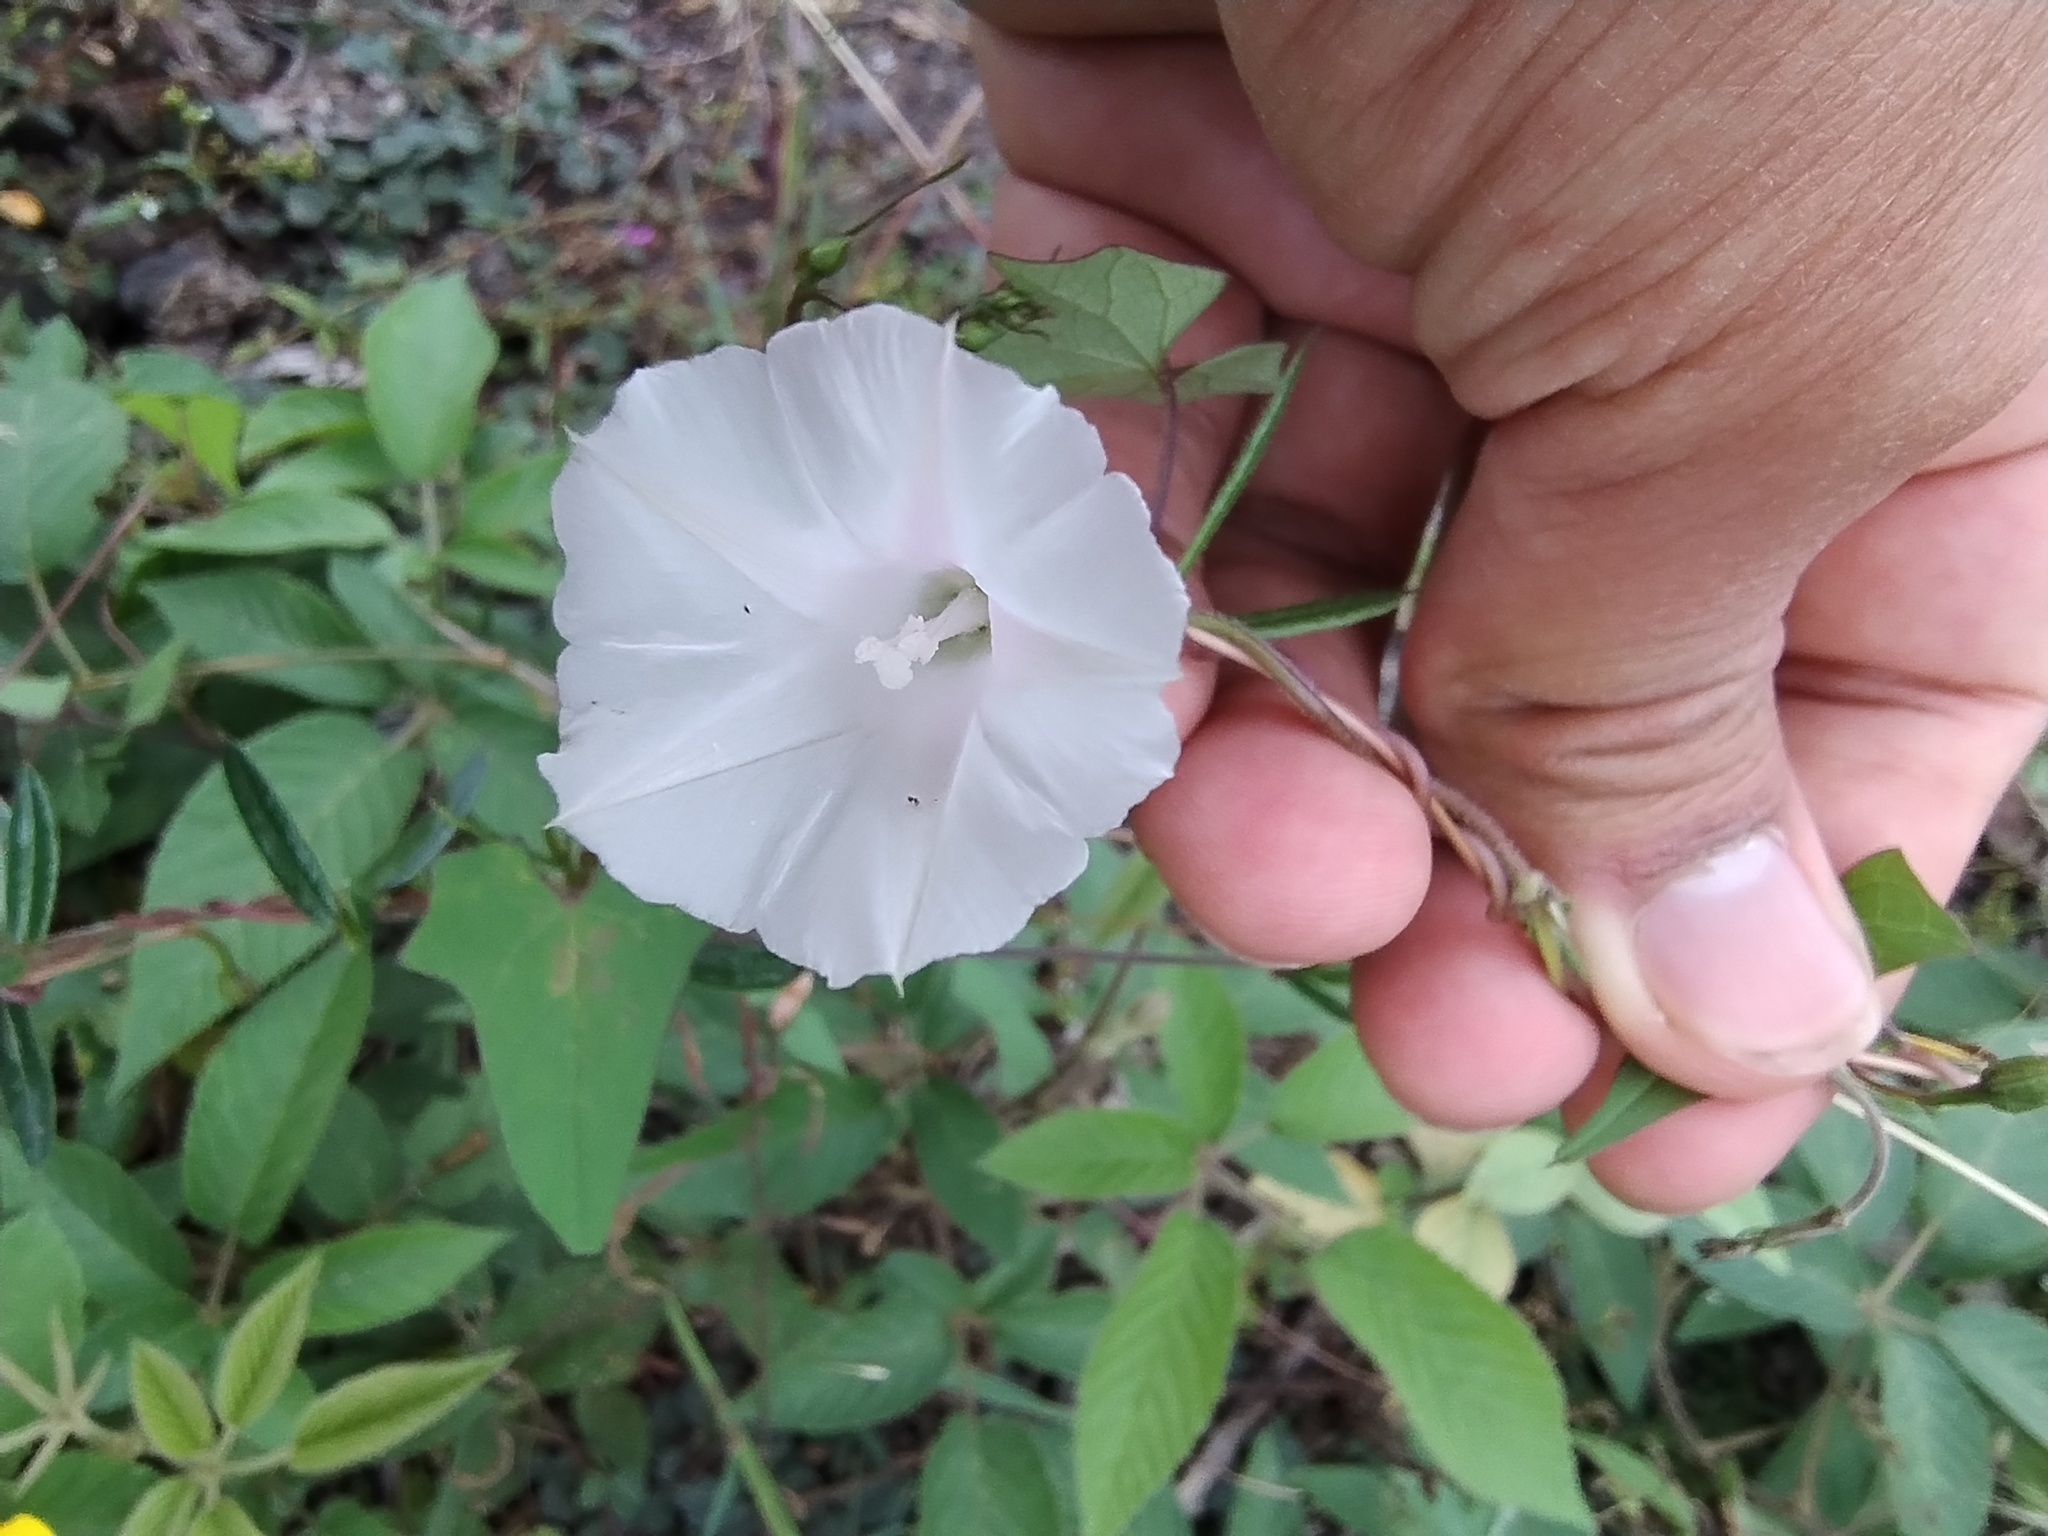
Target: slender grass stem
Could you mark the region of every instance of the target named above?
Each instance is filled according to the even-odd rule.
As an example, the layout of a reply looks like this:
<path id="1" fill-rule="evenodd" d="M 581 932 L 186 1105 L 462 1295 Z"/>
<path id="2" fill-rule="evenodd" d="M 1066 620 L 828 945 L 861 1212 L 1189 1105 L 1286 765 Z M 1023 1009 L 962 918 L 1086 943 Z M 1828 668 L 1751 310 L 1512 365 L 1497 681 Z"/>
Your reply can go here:
<path id="1" fill-rule="evenodd" d="M 773 1536 L 801 1536 L 801 1532 L 782 1492 L 753 1442 L 680 1303 L 672 1295 L 664 1293 L 662 1304 L 666 1320 L 691 1373 L 710 1405 L 727 1442 L 729 1452 L 764 1524 Z"/>

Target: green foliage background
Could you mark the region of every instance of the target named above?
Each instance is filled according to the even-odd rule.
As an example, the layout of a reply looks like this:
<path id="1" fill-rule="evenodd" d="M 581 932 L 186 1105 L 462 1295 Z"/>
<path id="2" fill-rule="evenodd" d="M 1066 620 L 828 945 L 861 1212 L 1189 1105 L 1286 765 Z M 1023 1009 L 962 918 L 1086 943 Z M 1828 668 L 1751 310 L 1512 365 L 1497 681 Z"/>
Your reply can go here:
<path id="1" fill-rule="evenodd" d="M 547 599 L 560 570 L 546 502 L 562 444 L 528 408 L 533 351 L 508 357 L 462 276 L 399 270 L 307 312 L 361 386 L 255 385 L 164 349 L 93 350 L 72 324 L 0 310 L 0 753 L 9 776 L 0 1086 L 0 1515 L 32 1511 L 65 1536 L 111 1533 L 811 1532 L 1002 1536 L 1724 1530 L 1963 1535 L 2048 1521 L 2048 1235 L 1954 1173 L 1907 1153 L 1848 1233 L 1751 1259 L 1705 1262 L 1695 1245 L 1846 1195 L 1868 1157 L 1863 1130 L 1831 1114 L 1761 1194 L 1669 1225 L 1620 1206 L 1565 1156 L 1554 1120 L 1483 1138 L 1417 1126 L 1386 1094 L 1350 1036 L 1342 971 L 1276 976 L 1226 961 L 1187 932 L 1143 858 L 1112 844 L 1008 952 L 827 993 L 746 941 L 635 901 L 555 833 L 533 758 L 553 744 Z M 1010 272 L 1032 330 L 983 309 L 991 355 L 1075 391 L 1156 394 L 1170 337 L 1214 295 L 1208 279 L 1111 260 L 1076 274 Z M 2047 976 L 2027 888 L 2002 883 L 1977 908 L 1978 942 L 1923 966 L 1899 1013 L 1914 1029 L 2029 1053 Z M 2048 1113 L 1969 1107 L 1901 1118 L 2022 1194 L 2048 1200 Z M 1908 958 L 1959 945 L 1876 874 L 1877 939 Z M 1249 348 L 1184 389 L 1271 390 L 1280 356 Z M 402 173 L 377 194 L 406 210 Z M 439 127 L 460 157 L 462 112 Z"/>

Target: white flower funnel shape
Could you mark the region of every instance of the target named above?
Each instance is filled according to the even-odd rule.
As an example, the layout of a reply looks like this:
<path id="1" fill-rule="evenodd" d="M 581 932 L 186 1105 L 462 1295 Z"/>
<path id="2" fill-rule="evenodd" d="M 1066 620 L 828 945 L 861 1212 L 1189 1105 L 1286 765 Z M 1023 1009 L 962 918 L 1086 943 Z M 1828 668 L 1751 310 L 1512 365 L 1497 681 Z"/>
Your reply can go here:
<path id="1" fill-rule="evenodd" d="M 568 563 L 553 613 L 563 639 L 561 750 L 540 760 L 566 827 L 630 890 L 733 931 L 757 930 L 769 948 L 838 985 L 1001 945 L 1084 867 L 1086 839 L 1108 830 L 1173 770 L 1179 742 L 1160 692 L 1176 675 L 1188 597 L 1152 538 L 1143 497 L 1125 476 L 1109 473 L 1097 433 L 1054 394 L 955 347 L 948 327 L 879 305 L 785 329 L 761 352 L 734 347 L 635 373 L 600 426 L 579 442 L 554 491 L 554 520 Z"/>

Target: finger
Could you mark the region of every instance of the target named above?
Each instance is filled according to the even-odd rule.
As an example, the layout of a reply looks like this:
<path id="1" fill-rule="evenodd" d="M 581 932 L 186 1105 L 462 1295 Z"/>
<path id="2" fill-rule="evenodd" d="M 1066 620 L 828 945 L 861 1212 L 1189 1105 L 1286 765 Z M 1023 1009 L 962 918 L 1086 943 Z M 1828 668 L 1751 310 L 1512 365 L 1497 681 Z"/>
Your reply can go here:
<path id="1" fill-rule="evenodd" d="M 1552 1110 L 1587 1079 L 1600 1049 L 1601 1033 L 1593 1018 L 1557 990 L 1537 964 L 1520 929 L 1489 914 L 1485 892 L 1476 879 L 1447 854 L 1439 854 L 1426 897 L 1413 921 L 1386 950 L 1354 966 L 1353 1011 L 1361 1042 L 1394 1098 L 1431 1125 L 1477 1131 L 1512 1126 Z"/>
<path id="2" fill-rule="evenodd" d="M 1954 887 L 1999 797 L 2048 724 L 2048 451 L 2037 450 L 1918 478 L 1836 541 L 1816 562 L 1787 615 L 1788 656 L 1780 669 L 1781 718 L 1791 757 L 1816 806 L 1830 859 L 1840 869 L 1882 848 L 1900 847 L 1924 882 L 1939 894 Z M 2009 424 L 2036 442 L 2048 442 L 2048 410 L 2039 419 Z"/>
<path id="3" fill-rule="evenodd" d="M 1818 809 L 1820 835 L 1838 869 L 1879 848 L 1900 846 L 1930 887 L 1946 891 L 1966 862 L 1990 807 L 2048 720 L 2048 451 L 1917 479 L 1837 540 L 1813 567 L 1791 608 L 1779 703 L 1793 771 Z M 1506 1124 L 1541 1112 L 1557 1101 L 1528 1056 L 1569 1055 L 1577 1011 L 1551 991 L 1533 954 L 1511 926 L 1488 919 L 1473 885 L 1440 878 L 1412 929 L 1358 967 L 1354 993 L 1362 1039 L 1393 1093 L 1428 1118 L 1461 1125 Z M 1724 1104 L 1694 1109 L 1601 1155 L 1594 1170 L 1629 1203 L 1662 1210 L 1694 1209 L 1734 1196 L 1774 1164 L 1826 1101 L 1803 1090 L 1746 1114 Z M 1486 976 L 1492 1005 L 1474 1010 L 1450 979 L 1470 969 Z M 1567 1100 L 1567 1119 L 1583 1118 L 1603 1095 L 1611 1068 Z M 1498 1061 L 1514 1061 L 1515 1094 L 1503 1089 Z M 1496 980 L 1495 965 L 1520 979 Z"/>
<path id="4" fill-rule="evenodd" d="M 1403 345 L 1412 339 L 1411 282 L 1404 276 L 1358 263 L 1337 244 L 1299 197 L 1260 128 L 1223 46 L 1207 39 L 1074 43 L 1018 38 L 977 26 L 973 47 L 993 129 L 1009 167 L 1022 176 L 1053 182 L 1168 231 L 1205 250 L 1260 291 L 1274 311 Z"/>
<path id="5" fill-rule="evenodd" d="M 1590 1171 L 1617 1197 L 1636 1209 L 1678 1215 L 1710 1209 L 1751 1189 L 1769 1175 L 1828 1108 L 1832 1090 L 1824 1083 L 1809 1083 L 1768 1097 L 1746 1101 L 1709 1099 L 1685 1107 L 1588 1160 Z M 1604 1100 L 1622 1056 L 1618 1049 L 1609 1049 L 1597 1071 L 1563 1105 L 1565 1124 L 1576 1130 Z"/>
<path id="6" fill-rule="evenodd" d="M 1132 824 L 1188 914 L 1225 948 L 1279 965 L 1346 960 L 1389 939 L 1414 911 L 1430 868 L 1427 829 L 1410 791 L 1311 728 L 1269 684 L 1241 674 L 1224 680 L 1202 729 L 1189 742 L 1175 776 L 1140 809 Z M 1360 338 L 1325 332 L 1314 344 L 1291 404 L 1247 496 L 1203 568 L 1217 607 L 1239 613 L 1400 584 L 1440 472 L 1463 426 L 1437 380 L 1413 358 Z M 1378 647 L 1374 630 L 1353 628 L 1281 642 L 1281 649 L 1328 694 L 1369 715 L 1376 707 Z"/>
<path id="7" fill-rule="evenodd" d="M 1187 742 L 1177 772 L 1133 813 L 1133 828 L 1183 908 L 1195 922 L 1227 949 L 1271 966 L 1292 967 L 1345 958 L 1384 944 L 1410 920 L 1427 887 L 1430 855 L 1428 830 L 1412 798 L 1391 778 L 1340 747 L 1269 690 L 1227 686 L 1217 708 Z"/>
<path id="8" fill-rule="evenodd" d="M 1264 123 L 1346 250 L 1416 269 L 1417 338 L 1470 410 L 1499 422 L 1429 578 L 1407 650 L 1406 702 L 1438 771 L 1493 812 L 1573 898 L 1574 933 L 1603 1013 L 1649 1065 L 1707 1091 L 1753 1095 L 1836 1064 L 1874 1032 L 1879 1008 L 1864 954 L 1778 732 L 1772 678 L 1796 581 L 1836 534 L 2013 395 L 2039 366 L 2048 329 L 2031 161 L 2039 99 L 2006 94 L 2048 45 L 2038 9 L 2005 3 L 1945 14 L 1943 27 L 1917 28 L 1910 9 L 1829 8 L 1801 21 L 1753 2 L 1676 33 L 1657 12 L 1589 0 L 1493 26 L 1483 14 L 1298 1 L 1223 13 Z M 1702 117 L 1682 82 L 1727 86 L 1740 109 Z M 1833 70 L 1813 48 L 1830 36 L 1874 61 L 1851 74 Z M 1952 110 L 1956 87 L 2004 104 L 1985 113 Z"/>

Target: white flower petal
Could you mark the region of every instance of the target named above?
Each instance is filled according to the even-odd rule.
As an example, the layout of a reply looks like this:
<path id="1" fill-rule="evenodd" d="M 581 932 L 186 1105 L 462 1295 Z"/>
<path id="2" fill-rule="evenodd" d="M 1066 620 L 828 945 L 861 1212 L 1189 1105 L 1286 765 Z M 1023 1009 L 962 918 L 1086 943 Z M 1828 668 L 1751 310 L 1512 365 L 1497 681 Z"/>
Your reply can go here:
<path id="1" fill-rule="evenodd" d="M 553 494 L 554 522 L 568 562 L 553 603 L 556 630 L 572 644 L 600 641 L 699 648 L 704 655 L 751 651 L 762 656 L 783 656 L 816 627 L 718 553 L 667 510 L 620 480 L 595 457 L 579 450 L 558 477 Z"/>
<path id="2" fill-rule="evenodd" d="M 693 360 L 641 370 L 625 381 L 605 421 L 577 443 L 570 470 L 589 460 L 665 517 L 701 541 L 753 583 L 799 613 L 817 617 L 833 605 L 844 571 L 865 561 L 843 524 L 817 496 L 791 448 L 766 361 L 759 352 L 727 346 Z M 566 549 L 570 529 L 560 529 Z"/>
<path id="3" fill-rule="evenodd" d="M 947 328 L 898 308 L 877 304 L 835 318 L 789 326 L 769 340 L 766 364 L 796 462 L 818 499 L 830 505 L 850 535 L 878 559 L 892 559 L 908 549 L 921 552 L 929 568 L 960 564 L 954 521 L 947 513 L 940 454 L 938 402 L 942 378 L 959 352 Z"/>
<path id="4" fill-rule="evenodd" d="M 1152 539 L 1142 498 L 1127 477 L 1106 475 L 971 566 L 993 603 L 1039 631 L 1140 663 L 1161 688 L 1177 674 L 1180 643 L 1189 603 L 1178 575 Z"/>
<path id="5" fill-rule="evenodd" d="M 953 346 L 950 350 L 945 380 L 943 453 L 946 491 L 952 505 L 972 512 L 957 519 L 965 568 L 998 570 L 1013 542 L 1031 535 L 1046 517 L 1098 485 L 1107 472 L 1106 455 L 1096 430 L 1080 412 L 1064 404 L 1054 388 L 1029 385 L 1014 372 Z M 1149 522 L 1139 497 L 1138 523 L 1149 532 Z"/>
<path id="6" fill-rule="evenodd" d="M 857 746 L 855 738 L 843 735 L 792 743 L 785 751 L 755 758 L 744 769 L 696 778 L 640 799 L 609 804 L 577 815 L 568 826 L 618 881 L 644 900 L 678 906 L 721 928 L 742 933 L 766 926 L 765 916 L 792 886 L 805 887 L 817 877 L 807 853 L 819 829 L 843 806 Z M 542 759 L 545 772 L 569 755 Z"/>
<path id="7" fill-rule="evenodd" d="M 896 310 L 872 309 L 783 331 L 761 358 L 732 351 L 636 376 L 559 482 L 555 512 L 569 567 L 555 610 L 562 634 L 563 750 L 542 760 L 568 826 L 628 888 L 731 929 L 757 929 L 771 948 L 839 985 L 1002 943 L 1084 866 L 1086 838 L 1109 829 L 1171 770 L 1178 743 L 1159 691 L 1176 673 L 1186 599 L 1130 482 L 1108 474 L 1092 428 L 1050 394 L 955 349 L 946 329 Z"/>
<path id="8" fill-rule="evenodd" d="M 647 798 L 675 786 L 739 770 L 814 740 L 857 734 L 858 722 L 842 682 L 803 658 L 729 677 L 727 687 L 714 691 L 696 671 L 664 656 L 575 647 L 561 659 L 560 678 L 565 701 L 561 751 L 541 762 L 561 806 L 558 819 L 575 832 L 579 818 L 594 810 Z"/>
<path id="9" fill-rule="evenodd" d="M 1097 649 L 1018 627 L 998 634 L 995 649 L 996 665 L 980 716 L 980 727 L 1000 768 L 1019 788 L 1056 807 L 1065 830 L 1077 837 L 1096 837 L 1120 824 L 1130 808 L 1170 775 L 1179 753 L 1179 737 L 1156 673 L 1121 662 Z"/>

